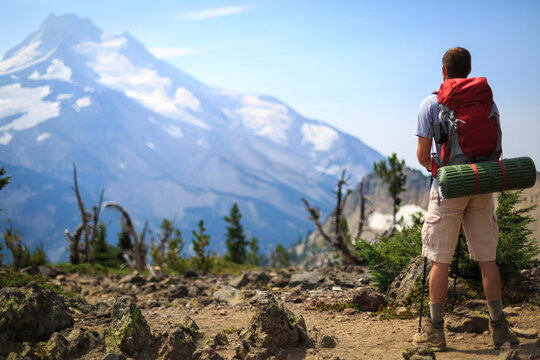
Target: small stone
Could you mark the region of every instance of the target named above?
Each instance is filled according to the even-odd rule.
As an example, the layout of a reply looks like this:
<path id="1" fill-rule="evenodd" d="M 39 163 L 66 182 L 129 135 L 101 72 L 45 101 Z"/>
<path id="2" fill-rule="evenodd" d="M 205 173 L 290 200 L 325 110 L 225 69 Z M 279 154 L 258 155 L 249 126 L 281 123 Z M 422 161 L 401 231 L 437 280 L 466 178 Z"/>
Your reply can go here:
<path id="1" fill-rule="evenodd" d="M 498 360 L 519 360 L 521 359 L 519 355 L 519 353 L 517 349 L 513 349 L 511 343 L 507 342 L 502 345 L 499 355 Z"/>
<path id="2" fill-rule="evenodd" d="M 512 328 L 512 331 L 519 337 L 530 339 L 534 339 L 538 337 L 538 330 L 536 329 L 526 329 Z"/>
<path id="3" fill-rule="evenodd" d="M 322 348 L 333 348 L 337 345 L 335 340 L 332 336 L 328 335 L 322 335 L 320 339 L 320 344 Z"/>
<path id="4" fill-rule="evenodd" d="M 102 359 L 103 360 L 126 360 L 126 358 L 124 355 L 116 353 L 108 353 L 110 354 L 106 354 Z"/>

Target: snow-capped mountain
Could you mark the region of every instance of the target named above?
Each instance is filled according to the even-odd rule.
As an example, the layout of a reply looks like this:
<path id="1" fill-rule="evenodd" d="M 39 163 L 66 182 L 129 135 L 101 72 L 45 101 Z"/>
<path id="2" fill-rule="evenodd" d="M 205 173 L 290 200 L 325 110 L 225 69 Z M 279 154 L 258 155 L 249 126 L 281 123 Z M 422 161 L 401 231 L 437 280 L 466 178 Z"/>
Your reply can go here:
<path id="1" fill-rule="evenodd" d="M 13 178 L 12 183 L 0 192 L 0 217 L 11 219 L 22 232 L 24 241 L 34 247 L 42 243 L 53 262 L 65 256 L 64 228 L 72 230 L 78 223 L 75 195 L 70 188 L 73 180 L 72 161 L 77 165 L 79 182 L 87 207 L 95 205 L 101 188 L 105 189 L 105 199 L 121 203 L 141 225 L 147 218 L 155 229 L 163 218 L 175 219 L 188 241 L 197 221 L 203 218 L 215 250 L 223 249 L 225 226 L 223 219 L 234 202 L 238 203 L 243 215 L 244 228 L 261 243 L 263 251 L 269 243 L 289 245 L 311 228 L 299 198 L 305 197 L 325 211 L 332 207 L 332 189 L 341 170 L 345 168 L 358 180 L 372 168 L 372 163 L 383 157 L 356 138 L 342 132 L 323 122 L 307 119 L 273 97 L 240 94 L 207 86 L 167 63 L 157 59 L 128 33 L 117 35 L 103 32 L 88 20 L 72 15 L 57 16 L 52 13 L 34 33 L 4 55 L 0 62 L 0 163 Z M 109 241 L 115 243 L 115 234 L 109 233 Z"/>

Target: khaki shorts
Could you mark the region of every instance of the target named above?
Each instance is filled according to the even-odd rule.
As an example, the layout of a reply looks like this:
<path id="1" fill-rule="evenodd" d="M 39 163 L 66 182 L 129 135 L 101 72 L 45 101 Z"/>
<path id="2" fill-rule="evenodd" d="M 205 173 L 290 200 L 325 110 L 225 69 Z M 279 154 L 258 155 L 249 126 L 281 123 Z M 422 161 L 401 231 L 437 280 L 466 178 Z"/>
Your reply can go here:
<path id="1" fill-rule="evenodd" d="M 451 263 L 457 242 L 461 223 L 466 237 L 470 258 L 477 261 L 494 261 L 496 257 L 496 251 L 498 239 L 498 229 L 495 211 L 494 194 L 486 194 L 469 196 L 451 199 L 440 198 L 440 204 L 437 189 L 434 185 L 431 189 L 429 205 L 422 231 L 422 255 L 433 261 L 447 264 Z"/>

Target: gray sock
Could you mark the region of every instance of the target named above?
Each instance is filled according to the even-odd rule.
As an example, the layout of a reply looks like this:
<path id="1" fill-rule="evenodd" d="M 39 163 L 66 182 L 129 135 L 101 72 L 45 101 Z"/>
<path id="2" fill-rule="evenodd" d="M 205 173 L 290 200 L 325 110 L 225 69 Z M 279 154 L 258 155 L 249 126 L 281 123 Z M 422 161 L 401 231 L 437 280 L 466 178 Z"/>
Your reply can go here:
<path id="1" fill-rule="evenodd" d="M 489 314 L 492 321 L 497 321 L 501 318 L 502 314 L 502 300 L 498 300 L 488 301 L 487 305 L 488 307 Z"/>
<path id="2" fill-rule="evenodd" d="M 443 322 L 444 318 L 444 303 L 430 303 L 430 315 L 431 319 L 437 323 L 439 323 Z"/>

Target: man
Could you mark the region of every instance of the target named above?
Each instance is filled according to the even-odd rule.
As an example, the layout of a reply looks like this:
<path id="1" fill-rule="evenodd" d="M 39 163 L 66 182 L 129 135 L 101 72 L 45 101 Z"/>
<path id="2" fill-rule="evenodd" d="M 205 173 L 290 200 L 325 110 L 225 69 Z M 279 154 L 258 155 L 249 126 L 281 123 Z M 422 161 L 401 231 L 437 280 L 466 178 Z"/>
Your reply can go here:
<path id="1" fill-rule="evenodd" d="M 422 332 L 413 336 L 413 343 L 418 346 L 428 346 L 440 351 L 445 350 L 446 346 L 444 331 L 444 304 L 448 288 L 448 272 L 457 242 L 461 224 L 466 235 L 471 258 L 477 261 L 481 269 L 483 286 L 488 305 L 490 320 L 489 322 L 494 344 L 496 349 L 509 340 L 513 345 L 518 343 L 517 337 L 510 331 L 502 309 L 501 279 L 495 262 L 498 237 L 498 229 L 496 220 L 494 194 L 475 195 L 451 199 L 444 199 L 438 194 L 436 180 L 431 189 L 429 206 L 422 232 L 422 254 L 431 260 L 432 266 L 429 279 L 430 317 L 426 319 Z M 431 148 L 434 135 L 434 124 L 439 121 L 439 107 L 436 94 L 432 94 L 423 101 L 420 107 L 416 135 L 418 139 L 417 156 L 419 163 L 431 172 L 432 168 Z M 444 54 L 442 70 L 443 80 L 463 78 L 467 78 L 471 70 L 471 55 L 465 48 L 455 47 L 450 49 Z M 441 145 L 436 144 L 437 155 L 440 155 Z"/>

